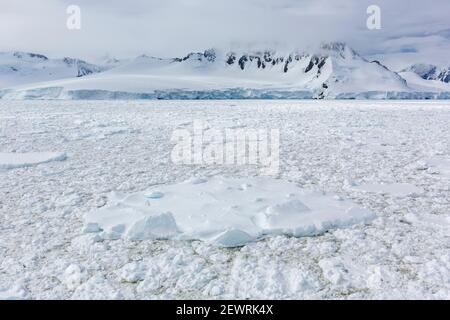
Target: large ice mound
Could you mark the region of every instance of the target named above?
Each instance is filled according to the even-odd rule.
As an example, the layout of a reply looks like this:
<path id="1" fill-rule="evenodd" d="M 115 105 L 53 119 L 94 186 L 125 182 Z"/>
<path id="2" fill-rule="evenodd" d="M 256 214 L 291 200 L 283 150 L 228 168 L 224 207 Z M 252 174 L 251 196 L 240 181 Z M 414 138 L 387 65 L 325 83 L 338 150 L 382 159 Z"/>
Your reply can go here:
<path id="1" fill-rule="evenodd" d="M 322 234 L 328 230 L 347 226 L 372 220 L 375 216 L 371 211 L 355 206 L 352 202 L 343 200 L 338 197 L 317 192 L 305 191 L 290 182 L 263 177 L 236 179 L 214 177 L 208 179 L 196 178 L 177 184 L 155 186 L 144 192 L 129 194 L 112 193 L 109 197 L 108 205 L 85 215 L 85 232 L 98 233 L 103 239 L 117 239 L 123 237 L 133 240 L 158 239 L 183 239 L 190 240 L 197 239 L 211 242 L 228 247 L 240 246 L 272 234 L 283 234 L 298 237 Z"/>

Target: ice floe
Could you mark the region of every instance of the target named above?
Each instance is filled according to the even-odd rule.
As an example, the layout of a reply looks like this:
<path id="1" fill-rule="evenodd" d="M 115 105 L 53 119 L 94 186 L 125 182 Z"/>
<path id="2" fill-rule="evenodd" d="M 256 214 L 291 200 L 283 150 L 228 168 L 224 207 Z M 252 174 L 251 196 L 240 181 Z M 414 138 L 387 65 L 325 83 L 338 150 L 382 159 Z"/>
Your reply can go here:
<path id="1" fill-rule="evenodd" d="M 38 164 L 45 163 L 53 161 L 63 161 L 66 159 L 66 155 L 64 153 L 46 152 L 14 153 L 16 152 L 8 153 L 4 153 L 0 152 L 0 169 L 11 169 L 25 167 L 33 166 Z"/>
<path id="2" fill-rule="evenodd" d="M 414 194 L 419 194 L 423 192 L 423 189 L 407 183 L 378 184 L 373 183 L 371 184 L 362 184 L 354 187 L 355 189 L 368 192 L 381 193 L 391 194 L 391 195 L 400 197 L 409 195 Z"/>
<path id="3" fill-rule="evenodd" d="M 327 195 L 320 192 L 306 191 L 289 182 L 265 177 L 238 179 L 219 177 L 206 178 L 194 178 L 178 184 L 154 186 L 147 191 L 131 194 L 111 193 L 107 206 L 86 214 L 84 232 L 99 233 L 104 239 L 118 239 L 123 237 L 133 240 L 160 239 L 199 239 L 227 247 L 239 246 L 262 238 L 266 236 L 283 234 L 298 237 L 322 234 L 328 230 L 370 221 L 376 216 L 369 211 L 332 195 Z"/>

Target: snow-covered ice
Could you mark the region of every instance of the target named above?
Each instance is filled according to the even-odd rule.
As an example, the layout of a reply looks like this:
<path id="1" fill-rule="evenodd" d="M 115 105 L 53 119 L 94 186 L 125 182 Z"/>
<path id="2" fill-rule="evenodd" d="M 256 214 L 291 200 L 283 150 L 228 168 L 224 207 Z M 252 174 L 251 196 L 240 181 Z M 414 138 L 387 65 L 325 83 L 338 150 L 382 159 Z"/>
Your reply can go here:
<path id="1" fill-rule="evenodd" d="M 162 185 L 147 191 L 128 195 L 113 193 L 110 197 L 108 206 L 86 214 L 86 231 L 91 232 L 101 232 L 107 238 L 118 238 L 124 236 L 132 240 L 165 239 L 205 240 L 226 247 L 240 246 L 259 239 L 267 235 L 282 234 L 299 237 L 317 235 L 334 228 L 345 227 L 353 224 L 372 220 L 375 216 L 372 212 L 356 206 L 350 202 L 336 199 L 318 192 L 304 191 L 292 183 L 265 177 L 232 179 L 220 177 L 213 177 L 209 179 L 195 179 L 172 185 Z"/>
<path id="2" fill-rule="evenodd" d="M 449 69 L 430 65 L 425 67 L 418 65 L 410 67 L 399 74 L 385 66 L 378 60 L 368 60 L 343 42 L 330 42 L 304 51 L 271 50 L 267 48 L 263 51 L 225 51 L 217 49 L 209 49 L 203 52 L 192 52 L 181 58 L 160 58 L 141 55 L 133 59 L 127 59 L 105 66 L 97 66 L 78 59 L 49 59 L 43 55 L 20 52 L 0 53 L 0 99 L 16 100 L 43 99 L 106 100 L 167 99 L 308 99 L 316 98 L 343 99 L 450 99 L 450 84 L 445 82 Z"/>
<path id="3" fill-rule="evenodd" d="M 18 153 L 14 152 L 10 153 L 0 152 L 0 169 L 10 169 L 23 167 L 27 167 L 43 163 L 54 161 L 62 161 L 66 159 L 66 155 L 62 153 L 46 152 L 40 152 Z"/>
<path id="4" fill-rule="evenodd" d="M 28 292 L 22 286 L 18 285 L 14 285 L 13 287 L 6 289 L 1 289 L 0 287 L 0 300 L 21 300 L 28 299 L 29 297 Z"/>
<path id="5" fill-rule="evenodd" d="M 445 101 L 165 101 L 0 101 L 0 151 L 5 153 L 56 152 L 68 155 L 65 160 L 0 171 L 0 299 L 90 299 L 155 299 L 166 298 L 249 299 L 266 298 L 297 299 L 324 298 L 339 299 L 450 298 L 450 103 Z M 348 202 L 373 213 L 376 217 L 368 223 L 357 223 L 313 236 L 295 237 L 281 233 L 268 235 L 239 247 L 227 248 L 202 240 L 164 239 L 132 240 L 121 234 L 127 228 L 116 226 L 117 234 L 104 235 L 100 225 L 86 223 L 85 216 L 114 206 L 111 200 L 114 192 L 126 209 L 133 196 L 147 195 L 150 204 L 170 198 L 169 190 L 194 177 L 202 184 L 224 177 L 251 185 L 243 193 L 262 186 L 250 181 L 259 178 L 260 168 L 250 165 L 178 165 L 171 162 L 172 132 L 179 127 L 190 128 L 195 120 L 207 122 L 211 128 L 280 128 L 280 174 L 275 180 L 305 191 L 312 190 L 334 205 Z M 172 217 L 178 233 L 185 226 L 175 213 L 160 212 L 155 219 L 160 219 L 163 233 L 174 232 Z M 305 198 L 299 197 L 295 208 L 318 209 Z M 274 205 L 289 201 L 284 196 L 275 200 L 269 213 L 278 212 Z M 375 190 L 360 189 L 368 186 L 378 186 Z M 246 205 L 248 198 L 237 199 Z M 147 229 L 141 228 L 143 238 Z"/>
<path id="6" fill-rule="evenodd" d="M 365 191 L 370 192 L 378 192 L 391 194 L 395 196 L 405 196 L 411 194 L 420 193 L 424 191 L 422 189 L 411 184 L 405 183 L 394 183 L 390 184 L 363 184 L 355 187 L 356 189 Z"/>

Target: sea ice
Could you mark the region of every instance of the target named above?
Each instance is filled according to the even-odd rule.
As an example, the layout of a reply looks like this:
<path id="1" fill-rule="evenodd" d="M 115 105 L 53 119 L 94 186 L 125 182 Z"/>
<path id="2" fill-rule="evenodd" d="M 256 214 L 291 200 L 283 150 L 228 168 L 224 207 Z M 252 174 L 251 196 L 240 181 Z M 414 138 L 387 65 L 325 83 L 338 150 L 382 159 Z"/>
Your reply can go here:
<path id="1" fill-rule="evenodd" d="M 27 290 L 20 285 L 14 285 L 14 286 L 8 289 L 1 289 L 0 287 L 0 300 L 22 300 L 29 299 L 29 294 Z"/>
<path id="2" fill-rule="evenodd" d="M 16 153 L 0 153 L 0 169 L 12 169 L 16 168 L 27 167 L 39 164 L 54 161 L 63 161 L 66 159 L 66 155 L 62 153 L 48 152 L 40 152 L 20 153 Z"/>
<path id="3" fill-rule="evenodd" d="M 369 221 L 376 216 L 371 212 L 356 206 L 351 202 L 340 200 L 333 196 L 317 192 L 302 190 L 293 183 L 285 181 L 262 177 L 239 179 L 214 177 L 209 179 L 194 178 L 181 183 L 169 185 L 158 185 L 153 189 L 129 195 L 114 193 L 110 195 L 109 204 L 101 209 L 90 212 L 85 216 L 85 232 L 98 232 L 107 239 L 117 239 L 123 237 L 133 240 L 160 239 L 198 239 L 214 243 L 221 246 L 230 247 L 240 246 L 273 234 L 284 234 L 298 237 L 322 234 L 328 230 Z"/>
<path id="4" fill-rule="evenodd" d="M 423 192 L 423 189 L 407 183 L 395 183 L 391 184 L 364 184 L 354 187 L 356 189 L 368 192 L 381 193 L 385 193 L 390 194 L 394 196 L 400 197 L 405 196 L 412 194 L 419 194 Z"/>

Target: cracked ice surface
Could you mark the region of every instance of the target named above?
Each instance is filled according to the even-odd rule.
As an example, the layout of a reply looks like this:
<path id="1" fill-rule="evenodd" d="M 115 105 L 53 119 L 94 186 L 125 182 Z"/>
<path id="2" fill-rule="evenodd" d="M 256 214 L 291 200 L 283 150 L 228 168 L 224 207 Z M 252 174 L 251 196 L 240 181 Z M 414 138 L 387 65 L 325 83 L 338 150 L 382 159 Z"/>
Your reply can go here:
<path id="1" fill-rule="evenodd" d="M 23 153 L 57 151 L 67 155 L 67 159 L 0 171 L 0 298 L 63 298 L 67 299 L 100 298 L 105 299 L 128 298 L 148 299 L 167 298 L 450 298 L 450 292 L 450 103 L 445 101 L 425 102 L 377 101 L 193 101 L 103 102 L 79 101 L 1 101 L 0 106 L 0 153 Z M 104 238 L 97 233 L 82 234 L 85 214 L 108 206 L 111 192 L 134 194 L 150 188 L 178 184 L 193 176 L 242 178 L 259 176 L 259 169 L 251 166 L 179 166 L 170 161 L 172 131 L 178 127 L 191 128 L 193 120 L 201 120 L 216 128 L 280 128 L 280 180 L 290 181 L 303 189 L 317 190 L 336 195 L 376 214 L 376 218 L 368 224 L 358 224 L 342 229 L 334 229 L 317 236 L 299 238 L 282 235 L 274 235 L 238 248 L 224 248 L 204 241 L 156 240 L 135 241 L 122 237 L 116 240 Z"/>

